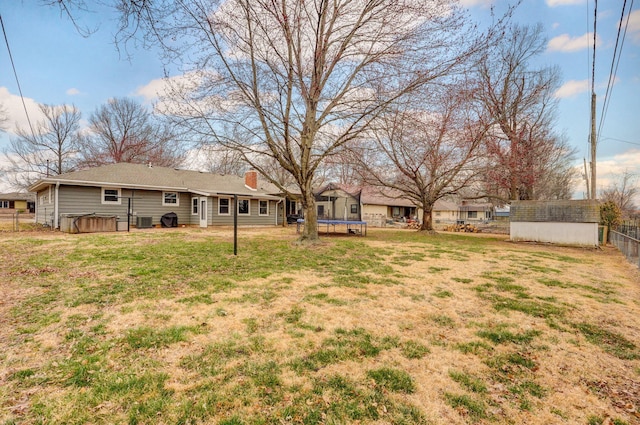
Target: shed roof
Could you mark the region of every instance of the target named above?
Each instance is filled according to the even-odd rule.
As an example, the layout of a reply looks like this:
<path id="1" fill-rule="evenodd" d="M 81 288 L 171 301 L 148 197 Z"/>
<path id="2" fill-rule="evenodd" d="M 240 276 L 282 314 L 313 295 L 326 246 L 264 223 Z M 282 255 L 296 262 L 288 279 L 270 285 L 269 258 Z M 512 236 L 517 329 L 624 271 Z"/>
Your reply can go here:
<path id="1" fill-rule="evenodd" d="M 29 187 L 30 192 L 37 191 L 48 185 L 57 183 L 82 186 L 113 186 L 125 188 L 153 190 L 166 190 L 191 192 L 207 196 L 219 194 L 235 194 L 243 196 L 269 198 L 271 194 L 277 193 L 278 189 L 271 184 L 259 181 L 257 190 L 253 190 L 246 186 L 244 178 L 233 175 L 223 175 L 197 171 L 144 165 L 145 164 L 117 163 L 87 169 L 44 178 Z"/>

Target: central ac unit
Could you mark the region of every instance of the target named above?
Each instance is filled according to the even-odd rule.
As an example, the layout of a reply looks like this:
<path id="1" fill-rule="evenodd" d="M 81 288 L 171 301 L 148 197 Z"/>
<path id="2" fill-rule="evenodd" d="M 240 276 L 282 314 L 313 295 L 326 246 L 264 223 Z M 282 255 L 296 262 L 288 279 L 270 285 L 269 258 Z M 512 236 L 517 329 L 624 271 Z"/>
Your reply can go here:
<path id="1" fill-rule="evenodd" d="M 142 217 L 138 216 L 137 218 L 136 216 L 136 227 L 139 228 L 151 228 L 152 226 L 152 217 Z"/>

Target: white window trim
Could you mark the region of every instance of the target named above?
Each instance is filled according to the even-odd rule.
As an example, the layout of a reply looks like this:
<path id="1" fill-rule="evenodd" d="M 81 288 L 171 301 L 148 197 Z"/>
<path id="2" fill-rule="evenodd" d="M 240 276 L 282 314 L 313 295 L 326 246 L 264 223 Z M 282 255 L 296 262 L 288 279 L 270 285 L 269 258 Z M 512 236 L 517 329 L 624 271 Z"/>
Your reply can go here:
<path id="1" fill-rule="evenodd" d="M 179 206 L 180 200 L 180 196 L 179 192 L 173 191 L 163 191 L 162 196 L 162 205 L 165 206 Z M 176 203 L 167 203 L 165 202 L 166 198 L 166 194 L 176 194 Z"/>
<path id="2" fill-rule="evenodd" d="M 101 204 L 106 205 L 121 205 L 121 188 L 103 187 L 101 189 Z M 117 201 L 105 201 L 105 190 L 113 190 L 117 191 Z"/>
<path id="3" fill-rule="evenodd" d="M 53 185 L 49 185 L 48 193 L 48 197 L 49 203 L 52 203 L 53 198 L 52 195 L 52 191 Z"/>
<path id="4" fill-rule="evenodd" d="M 191 215 L 198 216 L 199 216 L 200 202 L 199 198 L 197 197 L 192 197 L 191 200 Z M 194 213 L 194 204 L 196 207 L 196 211 Z M 194 203 L 195 200 L 195 204 Z"/>
<path id="5" fill-rule="evenodd" d="M 218 200 L 218 215 L 224 216 L 228 216 L 231 215 L 231 207 L 232 203 L 231 202 L 231 198 L 225 197 L 220 197 Z M 221 207 L 220 199 L 221 201 L 222 199 L 226 199 L 228 202 L 228 206 L 227 204 L 228 210 L 228 212 L 227 213 L 223 213 L 220 211 Z"/>
<path id="6" fill-rule="evenodd" d="M 251 205 L 250 207 L 251 202 L 250 198 L 239 198 L 238 201 L 238 205 L 236 206 L 238 213 L 238 215 L 246 216 L 250 216 L 251 214 Z M 247 201 L 247 213 L 241 213 L 239 208 L 241 203 L 241 201 Z"/>
<path id="7" fill-rule="evenodd" d="M 258 210 L 259 216 L 269 216 L 269 206 L 270 202 L 267 200 L 258 200 Z M 266 214 L 262 214 L 260 204 L 262 202 L 266 202 Z"/>

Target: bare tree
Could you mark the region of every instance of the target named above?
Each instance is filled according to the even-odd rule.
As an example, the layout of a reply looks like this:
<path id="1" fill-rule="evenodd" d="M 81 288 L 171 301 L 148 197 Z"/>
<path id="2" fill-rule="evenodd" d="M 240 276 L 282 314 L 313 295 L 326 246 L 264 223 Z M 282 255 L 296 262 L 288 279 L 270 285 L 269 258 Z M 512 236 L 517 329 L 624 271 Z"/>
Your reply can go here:
<path id="1" fill-rule="evenodd" d="M 200 170 L 206 170 L 207 172 L 225 175 L 233 175 L 242 176 L 250 167 L 244 160 L 241 154 L 236 151 L 228 149 L 222 146 L 212 145 L 202 145 L 188 152 L 185 156 L 184 164 Z"/>
<path id="2" fill-rule="evenodd" d="M 0 132 L 6 131 L 6 127 L 9 120 L 8 112 L 5 106 L 1 104 L 0 105 Z"/>
<path id="3" fill-rule="evenodd" d="M 394 189 L 403 198 L 412 201 L 424 214 L 420 231 L 433 231 L 432 210 L 437 200 L 456 194 L 474 182 L 480 170 L 478 162 L 484 137 L 490 125 L 490 121 L 475 109 L 468 91 L 465 87 L 455 86 L 443 91 L 441 96 L 431 99 L 431 103 L 426 104 L 424 95 L 418 99 L 421 101 L 401 104 L 381 116 L 372 132 L 375 140 L 364 153 L 361 147 L 355 150 L 354 160 L 359 160 L 364 179 L 377 187 Z"/>
<path id="4" fill-rule="evenodd" d="M 11 139 L 9 148 L 4 150 L 4 154 L 9 164 L 4 171 L 13 187 L 23 189 L 44 176 L 60 174 L 74 170 L 79 144 L 79 128 L 81 113 L 72 105 L 64 105 L 56 106 L 42 104 L 38 106 L 45 118 L 34 125 L 33 132 L 19 128 L 17 132 L 17 137 Z"/>
<path id="5" fill-rule="evenodd" d="M 540 172 L 535 183 L 535 190 L 532 197 L 535 199 L 545 199 L 549 200 L 566 199 L 571 199 L 573 195 L 575 184 L 580 175 L 578 168 L 574 165 L 576 154 L 576 148 L 570 146 L 566 138 L 556 138 L 553 144 L 553 147 L 541 167 L 539 167 Z"/>
<path id="6" fill-rule="evenodd" d="M 178 166 L 183 159 L 181 146 L 176 135 L 168 123 L 159 121 L 141 104 L 131 99 L 125 98 L 115 98 L 109 100 L 107 104 L 101 106 L 89 117 L 89 133 L 82 139 L 81 160 L 81 165 L 87 167 L 113 163 L 127 162 L 132 163 L 150 163 L 161 166 Z"/>
<path id="7" fill-rule="evenodd" d="M 408 95 L 440 77 L 451 74 L 468 55 L 485 46 L 487 37 L 471 33 L 463 12 L 454 0 L 333 0 L 292 1 L 254 0 L 198 0 L 135 2 L 122 0 L 123 34 L 129 29 L 143 30 L 148 40 L 154 38 L 171 60 L 182 63 L 191 78 L 185 85 L 175 84 L 167 99 L 175 102 L 165 112 L 180 118 L 183 125 L 204 141 L 216 143 L 241 152 L 245 160 L 264 175 L 269 175 L 260 158 L 271 158 L 292 176 L 302 196 L 301 203 L 306 215 L 302 240 L 317 240 L 317 215 L 312 187 L 317 170 L 325 160 L 348 142 L 361 136 L 388 105 Z"/>
<path id="8" fill-rule="evenodd" d="M 495 123 L 494 131 L 487 138 L 487 153 L 489 157 L 486 175 L 488 188 L 492 189 L 494 197 L 504 200 L 511 199 L 537 199 L 536 191 L 547 171 L 559 157 L 567 154 L 566 147 L 558 143 L 558 137 L 552 132 L 557 105 L 554 95 L 560 81 L 558 67 L 534 69 L 530 66 L 530 60 L 544 51 L 546 44 L 541 25 L 531 27 L 515 25 L 510 27 L 501 42 L 479 64 L 477 68 L 479 77 L 482 83 L 476 97 L 490 113 Z"/>
<path id="9" fill-rule="evenodd" d="M 621 211 L 624 217 L 630 217 L 635 211 L 637 207 L 635 204 L 636 198 L 640 193 L 640 189 L 638 186 L 638 177 L 636 174 L 632 173 L 627 170 L 617 177 L 616 181 L 600 192 L 600 199 L 602 202 L 606 202 L 610 201 L 616 204 Z"/>

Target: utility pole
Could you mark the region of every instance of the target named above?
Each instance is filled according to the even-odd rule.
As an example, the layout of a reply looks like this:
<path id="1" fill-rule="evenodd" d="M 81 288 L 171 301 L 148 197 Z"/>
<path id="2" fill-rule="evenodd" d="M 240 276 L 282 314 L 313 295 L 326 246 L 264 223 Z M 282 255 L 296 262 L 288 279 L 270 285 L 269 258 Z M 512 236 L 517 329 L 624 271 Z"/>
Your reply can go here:
<path id="1" fill-rule="evenodd" d="M 592 92 L 591 103 L 591 169 L 590 194 L 589 198 L 595 200 L 597 196 L 596 195 L 596 147 L 597 143 L 596 136 L 596 96 L 595 92 Z"/>
<path id="2" fill-rule="evenodd" d="M 590 199 L 591 194 L 590 190 L 589 179 L 589 175 L 586 160 L 586 158 L 583 158 L 584 164 L 584 173 L 583 175 L 585 180 L 586 186 L 586 193 L 587 199 Z"/>

